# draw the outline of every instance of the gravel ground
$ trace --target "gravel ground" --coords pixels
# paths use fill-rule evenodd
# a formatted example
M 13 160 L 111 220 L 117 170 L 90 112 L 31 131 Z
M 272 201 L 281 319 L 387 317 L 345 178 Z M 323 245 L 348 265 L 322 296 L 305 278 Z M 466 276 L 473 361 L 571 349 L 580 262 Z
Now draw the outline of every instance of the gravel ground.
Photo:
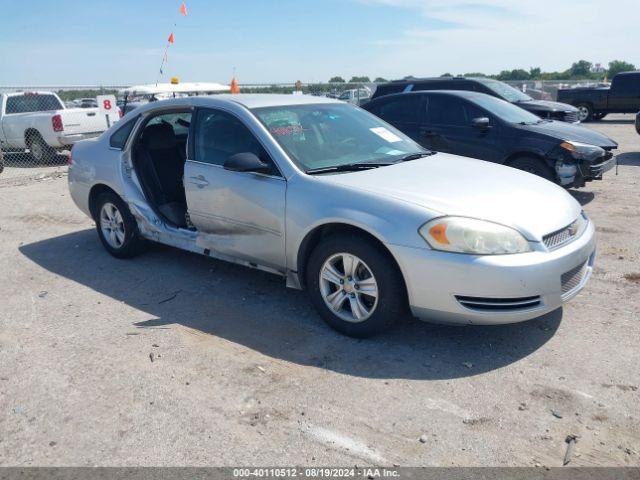
M 562 466 L 569 434 L 578 436 L 570 466 L 640 466 L 640 252 L 640 139 L 627 116 L 617 116 L 593 126 L 621 142 L 620 171 L 575 193 L 599 228 L 599 258 L 591 283 L 566 309 L 524 324 L 499 327 L 443 327 L 408 321 L 386 335 L 365 342 L 345 338 L 328 329 L 308 305 L 304 293 L 286 290 L 280 278 L 160 246 L 132 261 L 113 260 L 100 246 L 92 224 L 71 204 L 63 171 L 57 168 L 0 182 L 0 299 L 0 466 L 122 466 L 295 465 L 510 466 Z

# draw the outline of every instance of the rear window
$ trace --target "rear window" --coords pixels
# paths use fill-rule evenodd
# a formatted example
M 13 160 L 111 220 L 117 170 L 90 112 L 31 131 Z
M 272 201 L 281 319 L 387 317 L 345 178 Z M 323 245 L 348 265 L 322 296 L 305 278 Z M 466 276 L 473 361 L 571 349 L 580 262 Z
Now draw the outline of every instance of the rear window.
M 110 145 L 112 148 L 123 149 L 138 118 L 136 117 L 126 123 L 121 127 L 111 136 L 110 141 Z
M 12 114 L 38 112 L 60 110 L 64 108 L 58 99 L 54 95 L 26 94 L 19 96 L 11 96 L 7 98 L 6 109 L 6 114 Z

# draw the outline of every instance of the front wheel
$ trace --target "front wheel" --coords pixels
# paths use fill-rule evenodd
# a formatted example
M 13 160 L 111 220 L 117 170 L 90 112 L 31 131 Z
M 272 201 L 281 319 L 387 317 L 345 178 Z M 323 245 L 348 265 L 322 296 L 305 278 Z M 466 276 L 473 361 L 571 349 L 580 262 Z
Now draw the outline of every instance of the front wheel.
M 334 329 L 346 335 L 357 338 L 368 338 L 389 328 L 407 312 L 406 291 L 401 273 L 392 258 L 372 241 L 361 235 L 334 235 L 326 239 L 314 250 L 308 263 L 307 274 L 307 286 L 312 303 L 326 322 Z
M 95 218 L 96 226 L 100 240 L 103 245 L 108 252 L 115 257 L 123 259 L 133 257 L 141 253 L 144 247 L 144 239 L 140 236 L 137 223 L 126 204 L 122 200 L 119 196 L 112 192 L 105 192 L 97 199 L 95 211 Z

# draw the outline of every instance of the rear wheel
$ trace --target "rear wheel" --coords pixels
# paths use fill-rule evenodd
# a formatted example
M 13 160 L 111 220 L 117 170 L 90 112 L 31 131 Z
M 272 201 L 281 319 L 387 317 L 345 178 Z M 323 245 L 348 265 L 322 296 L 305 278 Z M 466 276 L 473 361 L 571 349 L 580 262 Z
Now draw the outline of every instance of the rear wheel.
M 584 104 L 580 104 L 576 105 L 579 111 L 579 120 L 582 122 L 588 122 L 592 120 L 594 114 L 593 110 L 593 106 L 589 104 L 583 103 Z
M 346 335 L 358 338 L 367 338 L 388 329 L 407 312 L 406 291 L 402 277 L 395 262 L 372 241 L 361 235 L 335 235 L 326 239 L 314 250 L 309 261 L 307 271 L 307 287 L 312 302 L 325 321 L 334 329 Z
M 139 254 L 144 248 L 144 239 L 140 236 L 137 224 L 129 209 L 119 196 L 112 192 L 105 192 L 98 197 L 94 211 L 97 230 L 100 240 L 107 251 L 116 258 L 130 258 Z
M 550 168 L 540 159 L 532 157 L 520 157 L 509 163 L 510 167 L 518 169 L 538 176 L 550 181 L 555 181 L 554 176 Z
M 48 145 L 46 143 L 42 138 L 39 133 L 32 133 L 27 140 L 27 145 L 34 159 L 39 163 L 48 161 L 53 159 L 56 155 L 56 151 Z

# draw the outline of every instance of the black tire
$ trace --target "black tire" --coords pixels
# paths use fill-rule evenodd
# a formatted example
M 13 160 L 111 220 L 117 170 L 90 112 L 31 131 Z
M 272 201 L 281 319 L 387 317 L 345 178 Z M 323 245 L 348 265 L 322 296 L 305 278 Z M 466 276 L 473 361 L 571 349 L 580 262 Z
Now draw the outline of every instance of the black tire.
M 56 151 L 45 142 L 39 133 L 30 133 L 27 139 L 27 145 L 33 158 L 39 163 L 46 162 L 52 160 L 56 157 Z
M 2 150 L 0 150 L 0 175 L 3 172 L 4 168 L 4 158 Z
M 113 256 L 120 259 L 126 259 L 134 257 L 145 251 L 146 242 L 140 235 L 137 223 L 124 201 L 116 194 L 112 192 L 103 192 L 97 199 L 93 211 L 98 235 L 101 242 L 107 251 Z M 122 220 L 123 231 L 121 243 L 118 238 L 116 243 L 120 243 L 118 246 L 106 239 L 111 235 L 104 228 L 102 218 L 103 208 L 109 205 L 113 205 L 119 213 Z
M 538 176 L 555 183 L 555 176 L 547 164 L 541 159 L 533 157 L 520 157 L 508 163 L 509 166 Z
M 322 317 L 332 328 L 345 335 L 356 338 L 367 338 L 387 330 L 397 321 L 406 315 L 408 310 L 406 288 L 401 274 L 396 264 L 389 254 L 364 235 L 335 234 L 326 238 L 314 249 L 307 264 L 306 273 L 306 286 L 312 303 Z M 336 294 L 341 291 L 344 295 L 344 302 L 340 311 L 344 315 L 353 315 L 351 306 L 355 301 L 359 306 L 368 303 L 371 308 L 370 315 L 365 319 L 357 323 L 340 318 L 325 302 L 320 277 L 326 261 L 345 253 L 354 256 L 361 260 L 359 273 L 354 276 L 355 285 L 350 284 L 349 289 L 352 293 L 346 294 L 347 285 L 330 284 Z M 377 285 L 377 302 L 361 291 L 362 287 L 357 284 L 359 279 L 365 285 L 368 277 L 360 276 L 363 268 L 365 273 L 370 271 Z M 341 282 L 347 282 L 347 276 L 343 275 Z M 341 274 L 346 274 L 344 265 Z
M 580 109 L 579 117 L 581 122 L 588 122 L 592 121 L 594 117 L 594 113 L 593 106 L 587 103 L 576 104 L 576 108 Z

